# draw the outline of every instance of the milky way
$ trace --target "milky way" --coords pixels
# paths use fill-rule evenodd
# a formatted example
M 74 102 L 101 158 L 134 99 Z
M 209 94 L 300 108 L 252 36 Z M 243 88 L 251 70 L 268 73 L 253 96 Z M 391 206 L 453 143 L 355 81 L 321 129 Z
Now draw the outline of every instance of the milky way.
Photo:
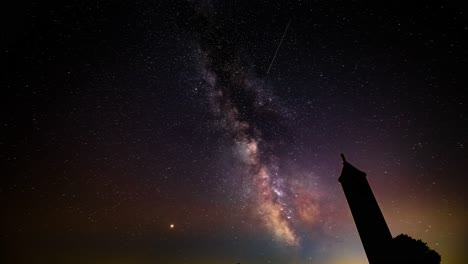
M 246 167 L 250 183 L 253 187 L 256 204 L 255 212 L 278 239 L 290 245 L 299 245 L 301 239 L 295 228 L 294 222 L 303 221 L 310 224 L 314 222 L 319 213 L 319 208 L 312 194 L 302 193 L 298 194 L 284 175 L 278 169 L 282 161 L 278 159 L 275 138 L 281 133 L 285 133 L 281 121 L 282 117 L 275 102 L 276 98 L 266 90 L 264 81 L 258 79 L 244 66 L 240 56 L 241 51 L 234 41 L 224 36 L 214 24 L 210 17 L 200 17 L 203 29 L 200 35 L 200 45 L 199 54 L 202 76 L 211 88 L 208 92 L 214 113 L 219 117 L 221 126 L 234 143 L 234 149 L 241 161 Z

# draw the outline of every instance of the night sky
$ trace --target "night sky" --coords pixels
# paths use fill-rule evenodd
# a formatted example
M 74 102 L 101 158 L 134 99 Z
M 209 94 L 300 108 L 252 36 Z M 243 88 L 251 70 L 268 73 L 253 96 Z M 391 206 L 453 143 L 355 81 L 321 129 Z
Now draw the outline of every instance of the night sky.
M 204 1 L 63 1 L 59 3 L 25 2 L 2 9 L 1 73 L 2 105 L 1 137 L 2 179 L 0 191 L 2 198 L 2 263 L 205 263 L 309 263 L 342 264 L 368 263 L 338 177 L 342 167 L 340 153 L 345 153 L 348 161 L 365 172 L 393 236 L 403 233 L 424 241 L 441 255 L 443 264 L 467 264 L 468 216 L 465 191 L 468 166 L 468 135 L 467 66 L 468 12 L 461 4 L 435 1 L 412 6 L 402 2 L 365 4 L 353 1 Z

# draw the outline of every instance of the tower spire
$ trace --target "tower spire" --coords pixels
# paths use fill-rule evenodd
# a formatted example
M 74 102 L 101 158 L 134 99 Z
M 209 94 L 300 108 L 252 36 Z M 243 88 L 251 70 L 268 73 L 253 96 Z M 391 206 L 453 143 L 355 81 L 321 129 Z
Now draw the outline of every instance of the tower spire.
M 342 159 L 344 163 L 347 162 L 345 157 L 343 153 L 340 154 Z

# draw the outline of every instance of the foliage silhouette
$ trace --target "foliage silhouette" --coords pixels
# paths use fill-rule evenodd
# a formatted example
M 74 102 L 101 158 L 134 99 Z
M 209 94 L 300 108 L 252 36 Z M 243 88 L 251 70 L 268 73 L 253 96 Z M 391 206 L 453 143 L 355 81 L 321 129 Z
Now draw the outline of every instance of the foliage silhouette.
M 405 234 L 401 234 L 394 238 L 393 239 L 393 249 L 395 253 L 395 263 L 407 263 L 418 264 L 422 263 L 427 264 L 440 264 L 441 260 L 441 256 L 435 251 L 429 248 L 423 241 L 414 239 L 409 236 Z

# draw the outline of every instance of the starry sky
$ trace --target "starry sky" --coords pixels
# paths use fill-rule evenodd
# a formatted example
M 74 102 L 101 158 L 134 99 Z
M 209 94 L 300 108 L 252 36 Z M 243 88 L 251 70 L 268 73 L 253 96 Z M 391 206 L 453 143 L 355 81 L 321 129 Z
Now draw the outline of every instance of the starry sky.
M 465 247 L 468 238 L 465 178 L 468 164 L 467 49 L 468 29 L 467 10 L 459 4 L 442 1 L 409 5 L 403 2 L 367 3 L 355 1 L 91 1 L 63 1 L 59 3 L 19 2 L 2 10 L 1 72 L 2 100 L 2 134 L 0 138 L 2 161 L 2 259 L 8 263 L 312 263 L 347 264 L 368 262 L 338 178 L 342 167 L 340 153 L 345 153 L 348 161 L 368 174 L 368 180 L 394 237 L 402 232 L 425 242 L 442 256 L 442 264 L 468 263 Z

